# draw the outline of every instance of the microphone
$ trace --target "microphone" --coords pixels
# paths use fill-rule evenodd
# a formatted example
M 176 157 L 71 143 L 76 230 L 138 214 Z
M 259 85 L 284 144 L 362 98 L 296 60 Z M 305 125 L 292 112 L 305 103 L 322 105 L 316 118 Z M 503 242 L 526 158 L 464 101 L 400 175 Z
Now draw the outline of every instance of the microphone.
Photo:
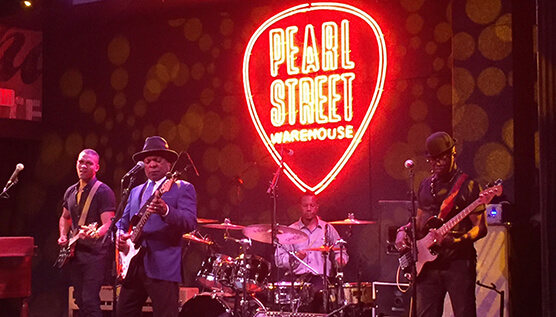
M 9 187 L 14 184 L 18 181 L 17 177 L 20 171 L 24 169 L 24 165 L 22 163 L 18 163 L 13 173 L 12 174 L 3 190 L 3 192 L 6 192 Z
M 196 167 L 189 154 L 186 151 L 185 155 L 186 154 L 188 159 L 191 164 L 192 168 L 193 168 L 196 175 L 197 176 L 199 176 L 199 173 L 197 169 L 196 168 Z
M 136 174 L 138 172 L 144 168 L 145 164 L 143 161 L 138 161 L 136 165 L 123 176 L 122 178 L 126 178 Z
M 414 167 L 414 163 L 411 159 L 407 159 L 409 160 L 406 160 L 404 164 L 405 168 L 410 169 Z

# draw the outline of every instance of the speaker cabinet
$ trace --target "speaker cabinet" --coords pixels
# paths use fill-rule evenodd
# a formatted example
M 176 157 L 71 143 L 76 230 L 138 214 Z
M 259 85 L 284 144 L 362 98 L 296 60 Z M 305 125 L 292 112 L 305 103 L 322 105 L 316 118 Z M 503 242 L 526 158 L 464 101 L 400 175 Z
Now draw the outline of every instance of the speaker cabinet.
M 504 303 L 503 301 L 504 316 L 510 316 L 509 307 L 509 270 L 508 266 L 509 254 L 509 238 L 508 229 L 504 224 L 498 225 L 489 225 L 487 236 L 479 240 L 474 244 L 477 251 L 477 281 L 490 287 L 494 285 L 499 292 L 504 291 Z M 501 302 L 502 297 L 494 290 L 478 285 L 476 287 L 476 296 L 477 316 L 494 317 L 500 316 Z M 448 294 L 446 297 L 443 316 L 454 316 Z
M 380 272 L 378 280 L 386 282 L 395 282 L 398 265 L 398 260 L 399 254 L 395 248 L 394 244 L 396 236 L 396 230 L 401 226 L 407 224 L 410 214 L 411 202 L 402 200 L 381 200 L 379 203 L 379 222 L 380 226 L 379 231 L 379 252 Z
M 373 282 L 373 293 L 374 305 L 372 309 L 372 313 L 374 317 L 399 316 L 408 316 L 409 312 L 411 295 L 411 291 L 408 284 L 400 284 L 399 287 L 396 283 L 380 282 Z

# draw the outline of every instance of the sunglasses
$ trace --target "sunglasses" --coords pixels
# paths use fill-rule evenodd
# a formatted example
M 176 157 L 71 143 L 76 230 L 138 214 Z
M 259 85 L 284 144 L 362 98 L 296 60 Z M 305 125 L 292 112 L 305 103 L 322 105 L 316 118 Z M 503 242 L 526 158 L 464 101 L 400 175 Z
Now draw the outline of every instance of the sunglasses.
M 454 155 L 455 154 L 451 152 L 447 152 L 447 153 L 433 157 L 427 157 L 427 163 L 435 163 L 441 161 L 446 161 Z

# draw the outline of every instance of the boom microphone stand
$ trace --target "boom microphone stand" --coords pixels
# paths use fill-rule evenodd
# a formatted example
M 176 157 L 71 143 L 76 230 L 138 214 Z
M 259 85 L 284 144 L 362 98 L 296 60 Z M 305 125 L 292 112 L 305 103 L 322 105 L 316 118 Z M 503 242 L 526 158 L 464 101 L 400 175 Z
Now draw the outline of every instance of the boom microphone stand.
M 416 312 L 417 302 L 417 273 L 416 264 L 418 259 L 418 255 L 416 233 L 417 229 L 416 224 L 416 218 L 417 214 L 415 198 L 414 185 L 414 177 L 413 166 L 414 164 L 412 160 L 407 160 L 404 165 L 405 167 L 409 169 L 410 191 L 411 201 L 410 234 L 411 244 L 411 248 L 412 256 L 413 260 L 411 264 L 411 276 L 412 288 L 411 299 L 410 316 L 413 317 L 417 316 L 417 310 Z
M 121 187 L 122 197 L 117 209 L 115 215 L 112 219 L 111 223 L 107 232 L 104 236 L 102 243 L 103 245 L 110 234 L 114 243 L 115 252 L 114 253 L 115 257 L 112 263 L 112 270 L 115 276 L 113 287 L 112 316 L 116 317 L 117 315 L 116 309 L 117 299 L 117 291 L 118 279 L 117 264 L 118 258 L 117 249 L 116 224 L 118 220 L 122 217 L 124 209 L 127 204 L 128 199 L 132 184 L 135 182 L 135 176 L 134 174 L 129 177 L 129 181 L 128 186 L 124 188 L 124 182 L 126 178 L 125 175 L 121 180 Z

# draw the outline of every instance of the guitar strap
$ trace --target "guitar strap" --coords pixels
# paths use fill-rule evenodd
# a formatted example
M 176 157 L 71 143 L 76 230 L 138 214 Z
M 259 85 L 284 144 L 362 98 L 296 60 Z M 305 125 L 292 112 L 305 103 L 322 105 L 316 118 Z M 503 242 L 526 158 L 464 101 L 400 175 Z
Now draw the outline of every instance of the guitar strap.
M 83 208 L 78 224 L 78 228 L 85 224 L 85 223 L 92 200 L 98 189 L 102 183 L 99 179 L 98 179 L 92 187 L 88 195 Z
M 452 209 L 455 203 L 455 198 L 459 192 L 460 189 L 463 183 L 467 178 L 467 176 L 465 173 L 461 173 L 451 190 L 447 197 L 443 200 L 438 217 L 440 219 L 444 220 L 445 218 L 449 213 Z

